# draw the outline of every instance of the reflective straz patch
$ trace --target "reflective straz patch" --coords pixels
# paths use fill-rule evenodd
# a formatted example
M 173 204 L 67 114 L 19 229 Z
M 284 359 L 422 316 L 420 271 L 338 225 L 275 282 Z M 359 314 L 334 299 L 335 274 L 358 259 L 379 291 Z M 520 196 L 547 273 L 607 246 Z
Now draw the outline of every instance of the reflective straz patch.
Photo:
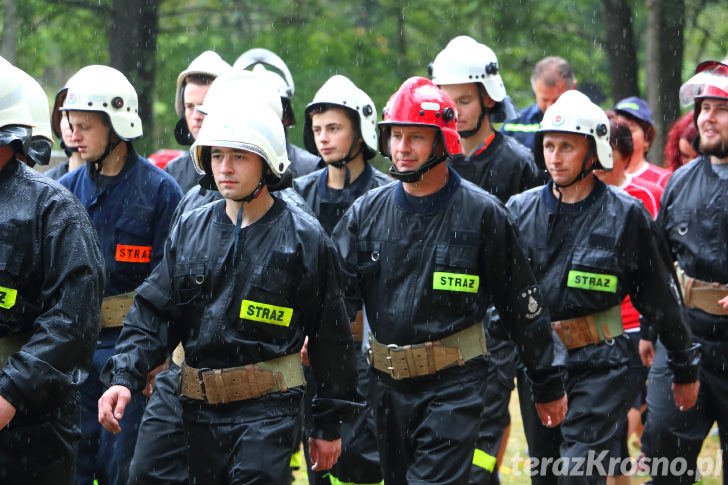
M 247 300 L 243 300 L 241 305 L 240 318 L 270 324 L 288 327 L 291 321 L 293 313 L 293 308 L 281 307 Z
M 141 263 L 147 263 L 151 262 L 151 254 L 152 246 L 138 246 L 117 244 L 116 251 L 115 260 L 120 262 Z
M 568 276 L 567 283 L 567 287 L 589 290 L 616 293 L 617 289 L 617 277 L 614 275 L 600 274 L 570 270 Z
M 14 306 L 16 301 L 17 295 L 17 290 L 5 287 L 0 286 L 0 308 L 10 309 Z
M 434 272 L 433 277 L 433 289 L 435 290 L 454 291 L 472 293 L 477 293 L 479 288 L 479 276 L 477 275 L 464 274 L 441 272 Z

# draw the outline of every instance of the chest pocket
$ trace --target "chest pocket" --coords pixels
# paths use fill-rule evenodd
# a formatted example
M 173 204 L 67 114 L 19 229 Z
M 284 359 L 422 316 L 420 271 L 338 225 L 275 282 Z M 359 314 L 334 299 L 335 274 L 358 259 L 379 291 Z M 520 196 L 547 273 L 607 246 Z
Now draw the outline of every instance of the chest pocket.
M 119 263 L 130 263 L 134 264 L 147 263 L 151 263 L 151 258 L 153 238 L 153 225 L 154 209 L 149 207 L 137 206 L 132 206 L 129 211 L 129 214 L 125 214 L 120 217 L 115 226 L 116 241 L 114 260 Z
M 566 276 L 566 286 L 570 288 L 587 291 L 596 295 L 612 295 L 617 294 L 619 287 L 619 270 L 615 251 L 603 248 L 578 246 L 574 248 L 571 265 L 568 269 Z
M 376 276 L 380 272 L 382 243 L 377 241 L 359 241 L 358 246 L 357 269 L 361 279 L 365 279 Z
M 482 282 L 478 273 L 478 248 L 474 245 L 450 245 L 442 243 L 435 247 L 435 267 L 429 285 L 432 292 L 432 300 L 434 306 L 448 309 L 448 311 L 457 315 L 470 311 L 475 303 Z
M 177 304 L 182 305 L 186 305 L 195 302 L 199 302 L 203 299 L 207 285 L 207 271 L 208 263 L 204 260 L 194 260 L 174 265 L 172 277 L 173 287 L 177 300 Z
M 282 341 L 287 336 L 296 316 L 292 295 L 292 279 L 290 271 L 268 266 L 259 266 L 248 278 L 244 294 L 233 302 L 231 311 L 237 312 L 240 331 L 247 337 L 257 340 L 276 343 Z

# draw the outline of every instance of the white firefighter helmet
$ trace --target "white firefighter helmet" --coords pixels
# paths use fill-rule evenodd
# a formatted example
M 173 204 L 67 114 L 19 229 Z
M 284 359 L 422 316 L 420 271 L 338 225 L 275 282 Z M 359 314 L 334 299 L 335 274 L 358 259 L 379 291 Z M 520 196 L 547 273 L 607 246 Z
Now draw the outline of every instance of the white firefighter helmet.
M 13 68 L 18 70 L 21 77 L 23 86 L 23 98 L 27 105 L 34 123 L 33 136 L 39 136 L 49 141 L 52 145 L 54 141 L 51 129 L 48 98 L 42 86 L 30 75 L 18 68 Z
M 323 105 L 330 105 L 349 110 L 355 113 L 359 121 L 359 131 L 364 143 L 364 159 L 368 160 L 375 157 L 378 151 L 377 128 L 377 115 L 375 105 L 369 96 L 344 75 L 335 75 L 325 82 L 315 95 L 313 101 L 306 107 L 303 133 L 305 146 L 308 151 L 316 155 L 318 154 L 312 130 L 311 112 L 315 107 Z
M 282 98 L 292 99 L 295 94 L 295 85 L 291 74 L 285 62 L 276 54 L 264 48 L 253 48 L 240 55 L 233 65 L 234 69 L 246 70 L 252 67 L 262 75 L 267 75 L 266 72 L 270 73 L 269 77 L 275 88 L 279 90 L 279 93 Z M 266 65 L 275 69 L 281 73 L 279 75 L 265 68 Z M 276 75 L 275 79 L 272 75 Z
M 24 98 L 24 77 L 21 71 L 8 63 L 8 68 L 0 78 L 0 127 L 4 127 L 10 125 L 18 125 L 33 128 L 36 126 L 29 107 Z
M 217 109 L 226 109 L 230 104 L 246 99 L 261 102 L 269 106 L 281 120 L 283 113 L 281 99 L 276 89 L 255 73 L 250 71 L 240 70 L 232 70 L 221 75 L 211 84 L 203 104 L 196 109 L 206 115 Z
M 184 107 L 183 90 L 187 78 L 192 75 L 201 75 L 208 76 L 215 78 L 229 71 L 233 68 L 214 51 L 209 50 L 204 52 L 194 59 L 185 70 L 180 73 L 177 79 L 175 105 L 176 112 L 179 117 L 184 117 Z
M 479 43 L 469 36 L 458 36 L 451 40 L 445 48 L 436 57 L 434 61 L 430 66 L 430 73 L 432 81 L 438 85 L 445 85 L 475 83 L 479 83 L 483 85 L 491 99 L 497 102 L 502 102 L 506 95 L 506 90 L 499 72 L 498 60 L 494 52 L 484 44 Z
M 229 102 L 225 109 L 214 109 L 206 116 L 197 138 L 190 150 L 194 166 L 199 173 L 211 177 L 210 148 L 215 147 L 226 147 L 240 149 L 255 153 L 262 157 L 276 179 L 281 179 L 290 165 L 287 155 L 284 128 L 278 115 L 266 104 L 248 99 Z
M 64 88 L 60 90 L 56 97 L 52 120 L 54 133 L 60 138 L 60 111 L 91 111 L 107 113 L 112 129 L 121 140 L 130 141 L 140 138 L 143 134 L 142 123 L 138 113 L 138 98 L 135 89 L 124 75 L 119 71 L 109 66 L 91 65 L 83 68 L 71 77 Z
M 539 129 L 535 134 L 534 149 L 537 164 L 544 166 L 542 139 L 545 132 L 560 132 L 580 134 L 591 138 L 595 141 L 596 153 L 600 167 L 605 170 L 611 170 L 613 166 L 612 151 L 609 141 L 610 131 L 610 125 L 606 113 L 581 92 L 574 90 L 568 90 L 559 97 L 557 101 L 546 110 Z

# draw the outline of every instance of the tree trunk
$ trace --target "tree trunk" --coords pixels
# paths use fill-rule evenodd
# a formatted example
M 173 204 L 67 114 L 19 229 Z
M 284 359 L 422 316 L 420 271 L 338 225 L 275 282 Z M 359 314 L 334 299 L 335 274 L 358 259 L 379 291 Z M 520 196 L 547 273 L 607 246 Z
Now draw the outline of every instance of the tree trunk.
M 659 165 L 663 164 L 665 139 L 672 124 L 680 115 L 680 110 L 678 94 L 681 83 L 684 44 L 683 31 L 685 22 L 684 13 L 685 9 L 684 0 L 647 0 L 648 11 L 647 58 L 648 103 L 653 112 L 654 124 L 656 131 L 656 136 L 648 157 L 651 162 Z
M 155 84 L 157 39 L 159 27 L 158 21 L 160 0 L 113 0 L 109 38 L 110 64 L 126 75 L 136 90 L 139 98 L 139 113 L 142 121 L 145 138 L 140 144 L 148 153 L 159 144 L 151 138 L 153 131 L 153 89 Z
M 410 77 L 410 73 L 409 64 L 407 56 L 407 48 L 405 32 L 405 4 L 396 6 L 397 12 L 396 12 L 398 31 L 398 42 L 397 42 L 399 53 L 397 60 L 397 68 L 399 75 L 398 77 L 403 80 Z
M 18 18 L 15 0 L 3 0 L 3 27 L 1 56 L 14 65 L 16 62 L 18 35 Z
M 606 48 L 609 56 L 612 85 L 612 96 L 615 102 L 627 97 L 640 95 L 637 77 L 638 72 L 636 51 L 633 28 L 633 13 L 627 0 L 604 0 L 607 38 Z

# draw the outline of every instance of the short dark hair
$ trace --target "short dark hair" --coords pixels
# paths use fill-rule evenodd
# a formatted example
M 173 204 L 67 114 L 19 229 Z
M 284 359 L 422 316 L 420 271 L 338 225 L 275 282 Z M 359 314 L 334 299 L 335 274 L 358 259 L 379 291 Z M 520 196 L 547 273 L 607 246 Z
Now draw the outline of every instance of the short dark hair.
M 206 85 L 210 85 L 216 78 L 215 76 L 207 74 L 197 73 L 199 74 L 191 74 L 185 77 L 185 85 L 189 83 L 205 86 Z
M 307 112 L 307 116 L 312 120 L 313 115 L 324 113 L 331 110 L 336 109 L 344 112 L 349 119 L 354 129 L 358 136 L 362 136 L 361 133 L 360 120 L 358 114 L 352 109 L 338 105 L 329 103 L 320 103 L 310 108 Z
M 634 152 L 634 147 L 631 130 L 630 130 L 628 125 L 619 122 L 618 117 L 619 115 L 612 110 L 608 110 L 606 113 L 610 121 L 610 139 L 609 141 L 613 148 L 620 152 L 621 155 L 628 160 L 627 166 Z

